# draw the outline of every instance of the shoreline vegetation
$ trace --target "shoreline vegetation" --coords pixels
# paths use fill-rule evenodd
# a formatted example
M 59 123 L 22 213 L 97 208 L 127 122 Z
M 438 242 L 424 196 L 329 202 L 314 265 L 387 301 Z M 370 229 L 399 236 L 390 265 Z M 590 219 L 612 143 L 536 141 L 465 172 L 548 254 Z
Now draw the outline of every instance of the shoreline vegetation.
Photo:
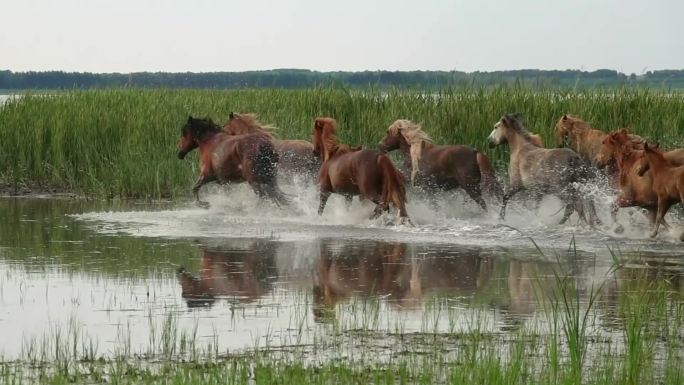
M 548 148 L 554 146 L 553 126 L 562 115 L 569 113 L 585 118 L 594 127 L 607 131 L 625 127 L 667 148 L 684 147 L 684 94 L 633 88 L 577 91 L 515 87 L 481 88 L 446 88 L 434 91 L 359 89 L 321 87 L 301 90 L 267 89 L 232 90 L 136 89 L 71 90 L 48 95 L 28 93 L 19 98 L 9 98 L 0 109 L 0 180 L 7 188 L 5 192 L 27 190 L 70 192 L 90 197 L 155 199 L 187 196 L 198 173 L 197 154 L 192 154 L 184 161 L 179 161 L 175 154 L 181 128 L 188 116 L 208 117 L 223 125 L 230 112 L 256 112 L 262 121 L 279 127 L 276 133 L 279 138 L 311 140 L 312 120 L 318 116 L 334 116 L 340 123 L 339 135 L 342 142 L 374 148 L 394 119 L 403 118 L 419 122 L 436 143 L 467 144 L 487 153 L 501 176 L 505 172 L 508 156 L 505 150 L 487 148 L 486 139 L 496 121 L 506 112 L 520 112 L 527 118 L 531 131 L 541 134 Z
M 406 88 L 433 89 L 470 86 L 483 87 L 497 87 L 501 85 L 513 85 L 530 87 L 601 88 L 611 88 L 627 86 L 666 89 L 684 89 L 684 70 L 661 70 L 645 72 L 639 75 L 633 73 L 629 74 L 607 69 L 591 71 L 571 70 L 545 70 L 531 69 L 483 72 L 443 71 L 337 71 L 325 72 L 300 69 L 275 69 L 269 70 L 234 72 L 175 73 L 161 72 L 105 73 L 42 71 L 15 72 L 7 70 L 0 70 L 0 90 L 40 89 L 44 90 L 123 87 L 170 88 L 246 89 L 251 88 L 307 88 L 332 85 L 356 88 L 366 88 L 370 86 L 381 88 Z

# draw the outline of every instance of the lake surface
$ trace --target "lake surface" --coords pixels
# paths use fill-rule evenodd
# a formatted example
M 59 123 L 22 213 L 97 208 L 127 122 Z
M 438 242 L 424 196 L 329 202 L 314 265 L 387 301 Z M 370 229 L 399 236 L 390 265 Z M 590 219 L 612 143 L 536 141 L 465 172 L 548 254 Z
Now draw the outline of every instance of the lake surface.
M 521 327 L 544 331 L 547 326 L 542 293 L 555 284 L 556 274 L 571 277 L 584 301 L 593 288 L 603 288 L 592 314 L 597 322 L 591 332 L 620 342 L 617 305 L 621 294 L 637 274 L 670 284 L 670 301 L 682 301 L 684 291 L 681 284 L 684 267 L 682 247 L 673 234 L 654 241 L 647 237 L 647 226 L 625 213 L 623 219 L 637 222 L 624 236 L 616 237 L 607 230 L 596 231 L 578 226 L 557 226 L 553 204 L 536 215 L 513 207 L 506 222 L 501 224 L 494 214 L 482 214 L 474 207 L 436 211 L 418 204 L 408 207 L 417 227 L 394 226 L 388 219 L 368 221 L 369 207 L 356 201 L 348 210 L 342 199 L 332 198 L 324 216 L 315 215 L 315 204 L 302 204 L 287 211 L 253 202 L 247 191 L 240 190 L 232 196 L 211 196 L 212 209 L 199 209 L 188 203 L 114 203 L 44 197 L 0 199 L 0 337 L 4 359 L 23 358 L 39 345 L 76 335 L 80 345 L 94 346 L 97 354 L 112 357 L 127 351 L 149 353 L 163 343 L 164 330 L 191 336 L 197 343 L 226 353 L 261 347 L 321 346 L 332 337 L 360 330 L 372 331 L 378 338 L 366 340 L 363 345 L 388 354 L 401 350 L 398 334 L 429 333 L 438 335 L 470 330 L 476 325 L 484 332 L 511 338 Z M 351 337 L 338 345 L 323 347 L 353 355 L 359 342 Z M 614 272 L 616 255 L 629 263 Z

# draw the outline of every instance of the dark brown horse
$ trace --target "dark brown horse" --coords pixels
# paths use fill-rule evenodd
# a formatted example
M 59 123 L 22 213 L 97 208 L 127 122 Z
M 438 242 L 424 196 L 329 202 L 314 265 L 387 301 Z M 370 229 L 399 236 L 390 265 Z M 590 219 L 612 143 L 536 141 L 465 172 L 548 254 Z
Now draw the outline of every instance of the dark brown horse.
M 557 195 L 565 205 L 565 211 L 561 223 L 565 223 L 571 214 L 576 211 L 582 220 L 593 226 L 598 221 L 593 202 L 583 198 L 581 193 L 577 188 L 577 184 L 585 182 L 588 174 L 584 161 L 572 150 L 563 148 L 551 149 L 539 148 L 531 139 L 520 114 L 505 114 L 496 124 L 488 139 L 491 147 L 506 143 L 510 146 L 509 178 L 510 182 L 509 187 L 503 197 L 503 204 L 500 217 L 504 219 L 507 202 L 517 193 L 525 190 L 530 191 L 535 195 L 550 194 Z M 585 215 L 584 210 L 585 204 L 589 211 L 589 220 Z
M 379 144 L 379 148 L 383 151 L 390 151 L 398 149 L 403 153 L 405 173 L 409 174 L 412 184 L 431 190 L 437 189 L 450 190 L 461 188 L 486 211 L 486 204 L 482 197 L 482 191 L 500 198 L 502 190 L 488 158 L 476 149 L 468 146 L 458 145 L 435 145 L 426 133 L 422 130 L 421 126 L 408 120 L 400 119 L 390 125 L 384 138 Z
M 389 211 L 390 202 L 399 210 L 401 221 L 410 223 L 405 205 L 406 201 L 405 184 L 403 176 L 394 166 L 389 158 L 381 152 L 376 150 L 354 149 L 347 145 L 338 143 L 336 134 L 337 122 L 332 118 L 319 117 L 315 121 L 313 135 L 314 153 L 318 156 L 323 156 L 323 163 L 319 172 L 320 188 L 320 197 L 319 216 L 323 211 L 331 192 L 348 196 L 359 195 L 375 203 L 376 207 L 371 218 L 377 217 L 384 211 Z
M 177 147 L 177 154 L 179 159 L 183 159 L 187 153 L 199 147 L 200 157 L 200 175 L 192 189 L 193 193 L 198 204 L 203 207 L 208 207 L 208 203 L 199 200 L 199 190 L 204 184 L 214 181 L 221 183 L 236 183 L 247 182 L 260 198 L 269 198 L 277 205 L 287 204 L 288 200 L 285 195 L 278 187 L 276 179 L 276 165 L 278 158 L 271 140 L 263 134 L 249 134 L 233 136 L 226 133 L 209 119 L 198 119 L 189 117 L 181 132 L 181 137 Z
M 655 237 L 666 213 L 672 205 L 679 203 L 684 203 L 684 166 L 675 166 L 666 159 L 656 146 L 650 147 L 645 142 L 643 153 L 637 165 L 637 173 L 642 176 L 648 171 L 651 175 L 653 180 L 652 187 L 657 197 L 657 215 L 653 231 L 650 237 Z M 684 242 L 684 234 L 679 238 Z
M 650 173 L 639 176 L 637 170 L 637 162 L 642 155 L 645 142 L 630 135 L 626 129 L 622 129 L 606 136 L 603 140 L 594 164 L 601 168 L 614 163 L 617 170 L 616 180 L 619 193 L 611 208 L 611 214 L 613 221 L 617 224 L 617 213 L 619 208 L 630 207 L 640 207 L 645 209 L 651 224 L 655 224 L 657 209 L 657 196 L 653 188 L 653 182 Z M 680 156 L 682 149 L 667 152 L 663 154 L 668 161 L 675 165 L 684 165 L 684 159 Z M 623 226 L 619 224 L 615 230 L 618 233 L 623 231 Z M 663 225 L 668 226 L 663 220 Z
M 232 135 L 239 135 L 253 133 L 261 133 L 267 135 L 273 139 L 275 149 L 279 157 L 278 168 L 279 173 L 284 173 L 290 175 L 304 175 L 314 179 L 320 167 L 321 162 L 319 157 L 315 156 L 313 152 L 313 144 L 304 140 L 281 140 L 276 138 L 273 132 L 276 127 L 262 124 L 258 119 L 257 115 L 252 113 L 238 113 L 230 112 L 228 121 L 224 126 L 224 131 Z

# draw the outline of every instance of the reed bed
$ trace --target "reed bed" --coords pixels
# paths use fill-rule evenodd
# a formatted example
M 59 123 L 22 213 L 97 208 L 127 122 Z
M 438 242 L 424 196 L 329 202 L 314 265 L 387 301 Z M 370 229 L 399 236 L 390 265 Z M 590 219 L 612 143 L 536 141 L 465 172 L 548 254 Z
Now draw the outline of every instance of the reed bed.
M 257 112 L 264 122 L 276 124 L 280 138 L 309 139 L 313 118 L 321 115 L 337 117 L 341 127 L 341 139 L 345 142 L 375 147 L 389 125 L 397 118 L 405 118 L 421 122 L 437 143 L 459 143 L 471 145 L 487 153 L 501 170 L 506 169 L 507 151 L 486 149 L 486 139 L 497 119 L 505 112 L 521 112 L 528 120 L 530 130 L 541 133 L 548 146 L 554 146 L 553 129 L 556 121 L 566 112 L 578 115 L 605 131 L 626 127 L 667 147 L 684 147 L 684 94 L 634 89 L 572 91 L 515 88 L 481 89 L 466 88 L 448 89 L 428 93 L 417 90 L 348 90 L 340 88 L 316 88 L 300 90 L 265 89 L 230 91 L 204 90 L 165 90 L 122 89 L 71 91 L 50 95 L 27 94 L 20 98 L 8 100 L 0 110 L 0 181 L 15 186 L 26 185 L 60 189 L 97 197 L 155 198 L 187 195 L 198 170 L 196 154 L 182 162 L 176 159 L 175 150 L 181 127 L 189 115 L 212 118 L 222 124 L 230 111 Z

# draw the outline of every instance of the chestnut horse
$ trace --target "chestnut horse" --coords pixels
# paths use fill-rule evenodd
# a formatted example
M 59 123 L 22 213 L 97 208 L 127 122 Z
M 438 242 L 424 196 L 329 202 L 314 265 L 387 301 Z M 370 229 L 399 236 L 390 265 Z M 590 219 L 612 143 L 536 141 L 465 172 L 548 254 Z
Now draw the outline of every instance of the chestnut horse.
M 323 163 L 319 172 L 320 188 L 320 198 L 319 215 L 323 213 L 327 201 L 331 193 L 343 194 L 347 197 L 359 195 L 373 202 L 377 205 L 371 217 L 376 218 L 384 211 L 389 211 L 390 202 L 398 209 L 402 223 L 411 223 L 405 208 L 406 199 L 405 184 L 403 176 L 394 166 L 389 158 L 379 150 L 353 149 L 347 145 L 338 143 L 336 134 L 337 122 L 334 118 L 320 117 L 315 120 L 313 136 L 314 153 L 318 156 L 323 156 Z
M 201 119 L 189 117 L 181 132 L 181 137 L 177 147 L 177 155 L 179 159 L 183 159 L 187 153 L 199 147 L 200 157 L 200 174 L 192 189 L 193 194 L 198 204 L 203 207 L 208 207 L 208 203 L 199 200 L 199 191 L 202 186 L 213 181 L 220 183 L 247 182 L 260 198 L 269 198 L 278 206 L 289 203 L 287 197 L 278 187 L 276 179 L 276 164 L 278 160 L 278 156 L 271 141 L 267 136 L 260 134 L 250 134 L 233 136 L 226 133 L 209 118 Z
M 523 119 L 520 114 L 506 114 L 497 122 L 488 138 L 491 148 L 507 142 L 510 148 L 510 156 L 509 171 L 510 185 L 503 197 L 503 204 L 500 216 L 503 220 L 508 201 L 517 193 L 524 190 L 532 191 L 538 197 L 542 194 L 555 194 L 565 203 L 565 211 L 561 223 L 565 223 L 571 214 L 576 211 L 582 220 L 591 225 L 598 223 L 593 202 L 583 198 L 581 193 L 577 189 L 576 183 L 583 183 L 587 178 L 587 172 L 584 161 L 573 151 L 569 149 L 547 149 L 541 148 L 532 143 L 528 132 L 524 126 Z M 584 209 L 585 201 L 589 210 L 589 221 L 585 215 Z
M 617 177 L 619 192 L 618 196 L 611 208 L 611 217 L 616 224 L 618 208 L 629 207 L 640 207 L 645 209 L 651 224 L 655 224 L 657 209 L 657 196 L 652 186 L 653 181 L 649 172 L 641 176 L 637 173 L 637 161 L 642 155 L 644 144 L 644 140 L 636 140 L 625 128 L 605 136 L 595 160 L 596 166 L 600 168 L 610 164 L 615 164 L 618 170 Z M 668 161 L 677 166 L 684 165 L 683 149 L 677 149 L 663 154 Z M 623 232 L 623 226 L 618 224 L 615 232 Z M 667 223 L 661 223 L 667 227 Z
M 468 146 L 460 145 L 435 145 L 421 126 L 408 120 L 400 119 L 390 125 L 384 138 L 379 144 L 379 148 L 383 151 L 390 151 L 398 149 L 403 153 L 405 173 L 410 174 L 411 183 L 431 190 L 437 189 L 450 190 L 461 188 L 486 211 L 486 204 L 482 197 L 482 191 L 500 198 L 502 189 L 498 181 L 488 158 L 476 149 Z
M 658 146 L 650 147 L 645 142 L 643 153 L 637 165 L 637 172 L 640 176 L 649 171 L 652 176 L 653 184 L 652 182 L 653 189 L 657 197 L 657 216 L 651 238 L 656 236 L 660 225 L 663 220 L 665 215 L 671 206 L 677 203 L 684 203 L 684 166 L 674 166 L 666 159 L 660 151 L 657 151 Z M 684 234 L 679 238 L 684 242 Z
M 304 140 L 280 140 L 276 138 L 272 132 L 276 127 L 262 124 L 258 119 L 257 115 L 252 113 L 238 113 L 230 112 L 228 121 L 224 126 L 224 131 L 232 135 L 239 135 L 251 133 L 262 133 L 272 138 L 274 143 L 275 149 L 279 157 L 278 167 L 278 171 L 284 173 L 292 175 L 306 175 L 313 180 L 320 167 L 320 159 L 313 154 L 313 144 Z

